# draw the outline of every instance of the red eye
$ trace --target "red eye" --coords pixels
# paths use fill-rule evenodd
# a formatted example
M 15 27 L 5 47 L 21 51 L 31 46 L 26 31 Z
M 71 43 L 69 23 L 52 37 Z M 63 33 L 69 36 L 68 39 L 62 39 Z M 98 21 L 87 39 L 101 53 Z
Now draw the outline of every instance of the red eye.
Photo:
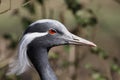
M 50 29 L 49 31 L 49 35 L 50 34 L 52 35 L 56 33 L 56 30 L 52 29 Z

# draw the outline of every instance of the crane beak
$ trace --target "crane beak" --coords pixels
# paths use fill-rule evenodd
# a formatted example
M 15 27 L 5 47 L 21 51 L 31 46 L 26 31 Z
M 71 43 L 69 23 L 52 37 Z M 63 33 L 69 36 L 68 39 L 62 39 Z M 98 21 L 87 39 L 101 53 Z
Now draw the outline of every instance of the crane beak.
M 89 46 L 96 47 L 96 46 L 97 45 L 92 42 L 79 37 L 73 34 L 70 34 L 73 36 L 70 38 L 73 38 L 68 40 L 69 42 L 69 44 L 78 45 L 85 45 Z

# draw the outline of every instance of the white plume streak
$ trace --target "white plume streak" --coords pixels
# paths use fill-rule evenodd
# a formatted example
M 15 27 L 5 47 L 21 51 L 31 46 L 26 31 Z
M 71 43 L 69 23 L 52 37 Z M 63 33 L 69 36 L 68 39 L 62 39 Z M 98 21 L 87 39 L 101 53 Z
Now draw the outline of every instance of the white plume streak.
M 30 62 L 28 58 L 27 54 L 26 50 L 27 52 L 27 47 L 30 42 L 35 39 L 35 38 L 44 36 L 48 34 L 48 32 L 41 33 L 36 32 L 32 33 L 29 33 L 24 35 L 21 40 L 19 44 L 19 48 L 18 53 L 17 60 L 14 61 L 14 63 L 10 64 L 9 68 L 10 66 L 10 71 L 6 74 L 8 75 L 13 74 L 17 74 L 17 75 L 21 74 L 27 70 L 27 68 L 31 66 Z

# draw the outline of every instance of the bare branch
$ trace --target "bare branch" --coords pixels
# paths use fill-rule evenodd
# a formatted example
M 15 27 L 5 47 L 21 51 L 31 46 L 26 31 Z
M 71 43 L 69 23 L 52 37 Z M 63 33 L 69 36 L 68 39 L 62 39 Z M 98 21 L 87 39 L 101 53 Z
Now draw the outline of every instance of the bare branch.
M 32 1 L 31 0 L 27 2 L 22 5 L 21 7 L 23 7 L 31 3 Z
M 11 11 L 11 0 L 10 0 L 9 4 L 9 8 L 1 12 L 0 13 L 1 14 L 2 14 L 9 11 L 10 9 Z M 0 2 L 1 4 L 1 0 Z
M 11 10 L 11 5 L 12 5 L 11 0 L 10 0 L 9 4 L 9 8 L 5 10 L 0 12 L 0 14 L 6 13 L 7 12 Z M 23 4 L 21 4 L 23 5 L 17 8 L 13 9 L 12 10 L 18 9 L 27 5 L 33 1 L 31 0 Z M 1 0 L 0 0 L 0 2 L 1 4 Z

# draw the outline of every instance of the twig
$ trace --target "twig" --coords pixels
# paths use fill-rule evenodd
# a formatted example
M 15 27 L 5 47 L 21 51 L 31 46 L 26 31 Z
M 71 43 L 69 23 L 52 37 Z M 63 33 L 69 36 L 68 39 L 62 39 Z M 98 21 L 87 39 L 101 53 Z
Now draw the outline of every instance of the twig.
M 27 5 L 32 2 L 31 0 L 27 2 L 22 5 L 21 7 L 23 7 Z
M 12 2 L 11 4 L 11 0 L 10 0 L 9 7 L 8 9 L 0 12 L 0 14 L 6 13 L 7 12 L 11 10 L 11 6 Z M 25 3 L 21 6 L 17 8 L 13 9 L 12 10 L 15 10 L 25 6 L 32 2 L 31 0 Z M 0 0 L 0 4 L 1 2 L 1 0 Z
M 9 7 L 8 9 L 1 12 L 0 13 L 1 14 L 2 14 L 9 11 L 10 9 L 11 11 L 11 0 L 10 0 Z M 1 0 L 0 0 L 0 4 L 1 4 Z

